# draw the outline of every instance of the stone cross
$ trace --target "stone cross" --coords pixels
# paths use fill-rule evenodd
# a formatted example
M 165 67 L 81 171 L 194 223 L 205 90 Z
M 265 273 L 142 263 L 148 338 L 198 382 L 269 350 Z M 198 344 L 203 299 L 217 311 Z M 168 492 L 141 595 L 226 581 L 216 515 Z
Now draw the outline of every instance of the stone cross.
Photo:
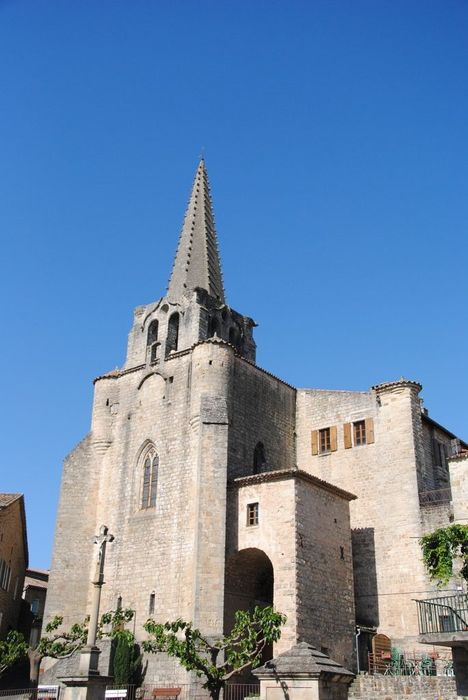
M 82 649 L 80 659 L 80 672 L 84 674 L 97 674 L 98 658 L 100 651 L 96 646 L 96 640 L 98 624 L 101 593 L 102 587 L 104 584 L 104 572 L 105 556 L 107 543 L 114 541 L 114 536 L 109 533 L 107 526 L 102 525 L 100 529 L 99 534 L 94 537 L 94 544 L 98 544 L 98 549 L 94 576 L 92 581 L 93 589 L 92 602 L 86 646 Z
M 101 592 L 102 587 L 104 583 L 104 570 L 106 547 L 107 543 L 114 541 L 114 536 L 108 533 L 108 526 L 102 525 L 100 529 L 99 534 L 95 536 L 94 543 L 98 545 L 98 554 L 96 562 L 95 576 L 92 582 L 93 586 L 93 595 L 87 641 L 87 646 L 95 646 L 96 640 Z

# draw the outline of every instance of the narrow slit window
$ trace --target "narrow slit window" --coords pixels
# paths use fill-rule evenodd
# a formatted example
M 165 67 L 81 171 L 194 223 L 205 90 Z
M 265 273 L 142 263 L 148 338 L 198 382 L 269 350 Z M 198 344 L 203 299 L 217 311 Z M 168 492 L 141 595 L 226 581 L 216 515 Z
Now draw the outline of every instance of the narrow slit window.
M 154 614 L 155 606 L 155 594 L 153 591 L 150 595 L 149 600 L 149 606 L 148 611 L 149 615 L 153 615 Z

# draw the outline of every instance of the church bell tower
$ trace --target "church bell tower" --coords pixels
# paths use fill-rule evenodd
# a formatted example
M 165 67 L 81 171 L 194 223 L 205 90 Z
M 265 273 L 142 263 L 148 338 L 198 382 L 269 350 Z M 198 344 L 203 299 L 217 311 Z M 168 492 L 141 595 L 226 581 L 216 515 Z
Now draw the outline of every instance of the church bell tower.
M 251 318 L 241 315 L 226 304 L 210 190 L 205 162 L 202 158 L 198 165 L 182 228 L 166 295 L 153 304 L 137 308 L 135 312 L 135 325 L 130 335 L 126 368 L 145 363 L 151 365 L 163 365 L 170 354 L 188 349 L 199 342 L 215 337 L 231 344 L 239 355 L 255 363 L 256 348 L 252 331 L 255 324 Z

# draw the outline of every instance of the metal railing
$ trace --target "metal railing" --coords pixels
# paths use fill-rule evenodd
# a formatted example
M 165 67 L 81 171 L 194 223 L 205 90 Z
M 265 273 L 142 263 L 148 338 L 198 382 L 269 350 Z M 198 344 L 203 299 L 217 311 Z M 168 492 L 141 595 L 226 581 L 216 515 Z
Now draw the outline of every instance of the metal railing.
M 391 653 L 375 654 L 369 652 L 369 663 L 368 667 L 370 675 L 399 676 L 429 676 L 442 675 L 453 676 L 453 663 L 449 656 L 441 658 L 439 653 L 431 654 L 404 653 L 393 647 Z M 439 663 L 439 670 L 437 667 L 436 658 Z
M 173 682 L 156 682 L 151 684 L 146 683 L 140 688 L 135 688 L 135 686 L 107 686 L 107 690 L 112 691 L 115 695 L 114 700 L 155 700 L 153 691 L 157 689 L 167 689 L 171 688 L 179 691 L 177 695 L 177 700 L 206 700 L 209 696 L 209 692 L 198 686 L 187 684 L 182 684 L 175 681 Z M 254 700 L 260 696 L 260 682 L 247 684 L 231 683 L 226 684 L 222 694 L 223 700 L 246 700 L 250 699 Z M 121 695 L 117 695 L 117 691 L 127 689 L 129 690 L 127 696 Z M 113 700 L 109 693 L 108 700 Z
M 60 694 L 60 686 L 40 686 L 31 688 L 13 689 L 0 689 L 0 700 L 59 700 Z
M 451 596 L 445 596 L 424 600 L 416 600 L 420 634 L 436 634 L 461 631 L 468 631 L 468 594 L 458 594 Z
M 260 683 L 253 683 L 251 684 L 227 684 L 224 689 L 223 700 L 243 700 L 251 697 L 254 700 L 260 696 Z
M 452 497 L 450 488 L 444 488 L 442 489 L 424 491 L 419 493 L 419 501 L 421 505 L 429 505 L 433 504 L 446 503 L 450 502 Z

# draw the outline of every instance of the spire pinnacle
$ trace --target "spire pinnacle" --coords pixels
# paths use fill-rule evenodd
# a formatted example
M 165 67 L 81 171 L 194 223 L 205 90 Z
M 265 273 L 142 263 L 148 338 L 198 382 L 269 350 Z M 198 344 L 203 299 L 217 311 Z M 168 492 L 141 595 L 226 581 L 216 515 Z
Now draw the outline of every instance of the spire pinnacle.
M 203 155 L 202 154 L 196 173 L 188 206 L 186 212 L 168 288 L 168 297 L 175 300 L 192 291 L 197 287 L 203 288 L 212 296 L 224 304 L 224 293 L 219 255 L 208 178 Z

